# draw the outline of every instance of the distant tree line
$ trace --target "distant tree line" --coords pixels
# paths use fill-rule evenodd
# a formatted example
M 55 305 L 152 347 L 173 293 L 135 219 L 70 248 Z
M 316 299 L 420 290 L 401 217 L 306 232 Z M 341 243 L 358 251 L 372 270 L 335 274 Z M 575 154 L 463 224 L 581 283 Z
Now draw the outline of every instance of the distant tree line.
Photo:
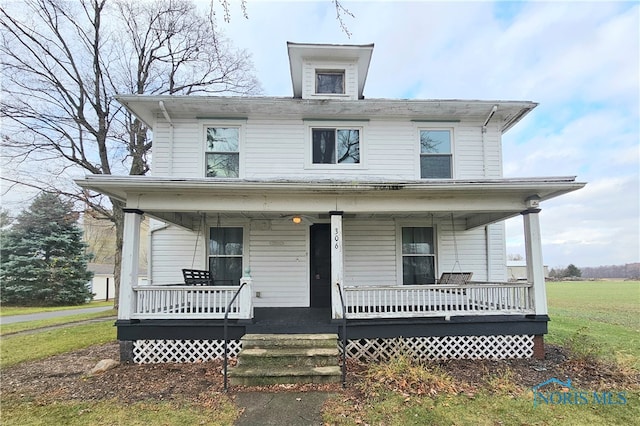
M 628 263 L 630 264 L 618 265 L 612 265 L 593 267 L 585 267 L 581 268 L 583 278 L 611 278 L 634 279 L 640 279 L 640 263 Z

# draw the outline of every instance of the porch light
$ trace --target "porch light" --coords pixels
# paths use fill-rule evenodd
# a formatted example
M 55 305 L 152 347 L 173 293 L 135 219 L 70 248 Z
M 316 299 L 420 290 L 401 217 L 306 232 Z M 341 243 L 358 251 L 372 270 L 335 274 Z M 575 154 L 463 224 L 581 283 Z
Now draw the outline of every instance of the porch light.
M 300 224 L 302 222 L 302 218 L 299 216 L 293 216 L 292 219 L 293 223 L 296 224 Z

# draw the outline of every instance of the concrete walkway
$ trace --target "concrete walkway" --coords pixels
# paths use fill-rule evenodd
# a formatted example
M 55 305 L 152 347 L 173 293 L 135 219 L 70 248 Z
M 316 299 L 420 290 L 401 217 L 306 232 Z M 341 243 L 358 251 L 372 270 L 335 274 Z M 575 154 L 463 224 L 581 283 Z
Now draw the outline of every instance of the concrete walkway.
M 85 314 L 106 311 L 112 309 L 112 306 L 105 306 L 101 307 L 83 308 L 38 313 L 32 314 L 5 316 L 0 317 L 0 325 L 31 321 L 41 320 L 80 314 Z
M 278 393 L 258 392 L 238 392 L 236 396 L 236 404 L 244 410 L 242 415 L 234 425 L 239 426 L 302 426 L 323 425 L 321 414 L 321 409 L 325 401 L 333 394 L 328 392 L 282 392 Z

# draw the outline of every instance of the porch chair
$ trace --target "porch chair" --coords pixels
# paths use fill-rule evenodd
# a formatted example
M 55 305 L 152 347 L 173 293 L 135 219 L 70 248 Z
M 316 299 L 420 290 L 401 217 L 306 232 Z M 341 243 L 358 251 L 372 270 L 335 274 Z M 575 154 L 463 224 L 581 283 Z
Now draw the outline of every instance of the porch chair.
M 214 286 L 214 280 L 208 270 L 182 269 L 184 280 L 184 285 L 191 285 Z
M 443 273 L 438 281 L 438 284 L 458 284 L 456 285 L 466 284 L 470 282 L 473 274 L 472 272 L 452 272 L 448 273 Z

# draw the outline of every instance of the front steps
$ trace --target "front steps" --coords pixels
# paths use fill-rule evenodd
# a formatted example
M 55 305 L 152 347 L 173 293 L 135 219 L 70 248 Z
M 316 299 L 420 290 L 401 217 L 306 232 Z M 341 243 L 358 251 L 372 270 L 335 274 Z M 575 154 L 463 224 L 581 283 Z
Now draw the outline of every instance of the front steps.
M 276 384 L 307 383 L 338 383 L 341 379 L 341 370 L 338 364 L 339 352 L 337 346 L 338 334 L 247 334 L 242 339 L 242 349 L 238 356 L 238 362 L 237 366 L 229 370 L 230 384 L 237 385 L 256 386 Z

